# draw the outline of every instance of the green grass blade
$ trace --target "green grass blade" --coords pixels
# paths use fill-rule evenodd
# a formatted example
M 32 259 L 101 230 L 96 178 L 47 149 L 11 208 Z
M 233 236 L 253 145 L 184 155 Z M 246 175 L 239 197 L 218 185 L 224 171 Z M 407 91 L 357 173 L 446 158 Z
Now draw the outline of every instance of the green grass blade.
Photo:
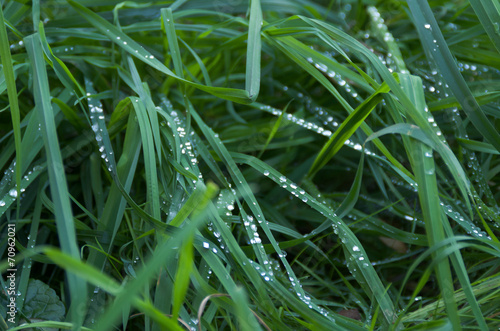
M 500 8 L 498 2 L 485 0 L 470 0 L 470 3 L 481 23 L 488 36 L 491 40 L 498 52 L 500 52 L 500 14 L 499 10 Z
M 174 20 L 171 8 L 165 8 L 161 10 L 162 22 L 166 33 L 169 46 L 171 53 L 172 60 L 174 64 L 175 72 L 180 78 L 184 78 L 183 67 L 178 43 L 177 38 L 175 31 Z
M 65 322 L 41 321 L 43 322 L 37 322 L 23 325 L 15 327 L 10 329 L 12 331 L 23 330 L 35 328 L 39 328 L 43 329 L 48 328 L 56 329 L 71 330 L 75 328 L 77 326 L 73 323 Z M 84 327 L 80 327 L 82 328 L 79 330 L 86 331 L 92 331 L 92 329 Z
M 446 220 L 438 199 L 438 189 L 436 176 L 435 165 L 431 148 L 428 146 L 416 141 L 410 141 L 409 159 L 416 176 L 418 187 L 418 193 L 423 215 L 427 235 L 430 247 L 432 247 L 446 239 L 445 229 L 447 220 Z M 435 269 L 438 282 L 441 288 L 448 316 L 454 329 L 461 330 L 461 324 L 457 304 L 453 298 L 447 295 L 453 292 L 453 284 L 450 266 L 448 259 L 443 259 L 437 264 Z M 426 108 L 422 89 L 414 89 L 415 86 L 420 87 L 420 78 L 414 77 L 407 75 L 402 75 L 401 78 L 403 88 L 406 92 L 412 102 L 422 111 Z M 436 254 L 441 253 L 438 250 Z
M 373 93 L 373 89 L 364 83 L 362 79 L 357 75 L 353 75 L 351 71 L 340 65 L 334 66 L 334 63 L 329 63 L 328 59 L 291 37 L 280 38 L 279 42 L 273 39 L 268 40 L 294 61 L 303 69 L 320 82 L 341 104 L 349 113 L 352 113 L 354 110 L 346 100 L 341 95 L 328 79 L 317 70 L 312 64 L 308 63 L 305 58 L 309 58 L 320 63 L 327 63 L 329 68 L 331 65 L 335 72 L 341 72 L 342 77 L 347 77 L 359 84 L 365 84 L 365 89 L 372 93 Z M 404 166 L 399 163 L 389 151 L 379 140 L 374 141 L 377 148 L 401 171 L 411 178 L 412 176 Z M 366 125 L 362 123 L 361 127 L 366 134 L 370 135 L 373 131 Z
M 364 167 L 364 155 L 362 152 L 359 165 L 357 170 L 355 179 L 350 191 L 340 206 L 336 211 L 336 213 L 339 218 L 343 218 L 346 214 L 350 212 L 355 205 L 358 199 L 361 186 Z
M 177 271 L 175 278 L 174 285 L 173 301 L 172 306 L 173 306 L 172 313 L 172 320 L 175 321 L 178 319 L 181 308 L 185 300 L 190 281 L 190 276 L 192 271 L 194 260 L 193 238 L 191 237 L 186 239 L 179 253 L 180 253 Z
M 131 56 L 128 60 L 136 87 L 139 91 L 140 99 L 136 98 L 131 98 L 132 104 L 139 122 L 141 133 L 143 148 L 143 152 L 146 165 L 146 175 L 148 187 L 148 204 L 152 212 L 152 216 L 158 219 L 160 218 L 159 185 L 156 169 L 156 155 L 161 156 L 161 144 L 157 114 L 152 101 L 144 90 Z M 161 167 L 161 157 L 158 163 Z
M 279 129 L 281 123 L 284 115 L 285 115 L 288 107 L 293 100 L 290 100 L 284 108 L 280 115 L 273 126 L 269 135 L 263 147 L 258 156 L 258 158 L 261 158 L 262 154 L 263 154 L 274 137 Z
M 442 223 L 445 222 L 442 216 L 441 208 L 439 204 L 435 171 L 435 166 L 430 148 L 415 141 L 412 145 L 413 161 L 412 166 L 416 175 L 418 186 L 418 190 L 429 243 L 431 247 L 445 239 L 445 235 Z M 436 267 L 436 275 L 443 294 L 443 299 L 447 308 L 447 314 L 455 330 L 461 330 L 457 304 L 449 294 L 453 292 L 453 284 L 449 261 L 443 259 Z M 431 157 L 426 156 L 430 153 Z
M 21 172 L 22 163 L 21 142 L 20 113 L 17 93 L 16 82 L 13 65 L 6 28 L 2 7 L 0 9 L 0 55 L 3 71 L 3 75 L 6 83 L 10 110 L 13 128 L 16 154 L 16 174 L 17 196 L 20 197 L 20 190 L 22 173 Z
M 458 138 L 458 142 L 464 147 L 474 151 L 481 152 L 489 154 L 495 154 L 499 156 L 500 152 L 495 149 L 491 144 L 486 143 L 468 139 Z
M 488 119 L 474 97 L 461 74 L 441 32 L 427 1 L 407 0 L 416 27 L 423 45 L 428 49 L 428 52 L 458 101 L 461 105 L 465 113 L 482 136 L 500 152 L 500 135 Z
M 260 88 L 261 64 L 261 26 L 263 22 L 260 0 L 250 0 L 248 36 L 247 49 L 245 89 L 248 93 L 251 100 L 256 101 Z
M 35 98 L 37 106 L 37 111 L 42 129 L 42 134 L 48 161 L 48 168 L 50 187 L 52 197 L 55 207 L 55 212 L 58 232 L 62 250 L 75 259 L 79 259 L 79 250 L 77 244 L 74 226 L 72 222 L 73 218 L 68 191 L 63 162 L 61 157 L 57 135 L 57 130 L 54 119 L 50 98 L 48 79 L 40 39 L 38 33 L 25 38 L 26 47 L 33 66 Z M 75 328 L 79 328 L 83 322 L 83 317 L 79 309 L 82 305 L 86 305 L 87 298 L 85 281 L 75 275 L 70 273 L 68 277 L 70 292 L 72 301 L 71 308 L 71 317 L 74 323 Z
M 319 153 L 309 171 L 309 176 L 312 177 L 331 160 L 344 144 L 354 133 L 377 105 L 383 100 L 383 94 L 389 92 L 389 87 L 385 84 L 384 84 L 351 113 L 323 147 Z

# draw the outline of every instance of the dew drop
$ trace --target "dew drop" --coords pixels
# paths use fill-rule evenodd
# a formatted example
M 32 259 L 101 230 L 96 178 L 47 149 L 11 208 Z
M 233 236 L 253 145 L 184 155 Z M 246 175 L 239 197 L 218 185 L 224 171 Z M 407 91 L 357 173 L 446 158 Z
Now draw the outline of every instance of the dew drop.
M 17 198 L 18 194 L 16 189 L 12 189 L 9 191 L 9 195 L 13 198 Z

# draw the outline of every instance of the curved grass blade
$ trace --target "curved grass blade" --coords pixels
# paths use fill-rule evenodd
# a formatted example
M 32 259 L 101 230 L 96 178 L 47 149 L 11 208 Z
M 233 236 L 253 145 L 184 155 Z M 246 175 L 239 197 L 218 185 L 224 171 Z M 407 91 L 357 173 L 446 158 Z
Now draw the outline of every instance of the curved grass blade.
M 115 43 L 131 55 L 139 59 L 147 64 L 163 73 L 189 85 L 224 99 L 240 103 L 247 104 L 253 102 L 247 91 L 238 89 L 217 87 L 208 86 L 195 83 L 182 78 L 175 74 L 146 50 L 138 43 L 122 32 L 115 26 L 82 5 L 72 0 L 67 0 L 70 5 L 81 15 L 95 27 L 110 38 Z
M 297 294 L 303 298 L 305 294 L 293 270 L 284 255 L 278 243 L 274 237 L 269 227 L 261 209 L 245 178 L 237 166 L 232 157 L 220 140 L 204 122 L 194 109 L 191 104 L 188 104 L 190 112 L 212 147 L 227 166 L 239 192 L 245 201 L 265 233 L 275 251 L 278 255 L 291 279 L 295 280 L 292 285 Z M 258 259 L 262 264 L 267 266 L 268 271 L 272 271 L 267 255 L 259 237 L 256 241 L 254 230 L 249 231 L 248 228 L 252 229 L 249 221 L 248 223 L 247 230 L 249 237 L 254 239 L 253 245 Z M 312 306 L 316 311 L 321 311 L 321 308 L 309 301 L 308 304 Z M 246 218 L 246 213 L 241 214 L 246 220 L 251 219 L 253 223 L 253 218 Z M 240 206 L 240 211 L 244 210 Z
M 104 274 L 95 268 L 54 248 L 47 247 L 42 250 L 53 262 L 67 269 L 85 279 L 90 283 L 122 300 L 118 303 L 122 306 L 130 302 L 147 315 L 153 319 L 159 324 L 169 330 L 181 331 L 183 329 L 178 326 L 177 323 L 173 322 L 163 314 L 155 309 L 151 304 L 138 298 L 136 294 L 137 290 L 131 291 L 131 288 L 135 285 L 132 281 L 124 288 L 112 278 Z M 109 315 L 109 309 L 105 317 L 104 315 L 98 322 L 98 330 L 102 330 L 102 325 L 112 325 L 114 321 Z M 142 274 L 150 274 L 145 266 L 142 270 Z M 149 277 L 144 277 L 142 282 L 149 280 Z M 170 245 L 162 245 L 167 247 L 171 249 Z M 157 262 L 152 259 L 152 261 Z
M 464 147 L 474 151 L 491 154 L 499 155 L 500 153 L 500 152 L 495 149 L 491 144 L 486 143 L 473 140 L 465 139 L 461 138 L 457 138 L 458 142 Z
M 44 321 L 40 321 L 42 322 L 37 322 L 33 323 L 25 324 L 9 329 L 9 330 L 13 331 L 40 328 L 44 330 L 48 328 L 56 329 L 71 330 L 75 329 L 76 325 L 74 323 L 66 322 Z M 83 327 L 82 326 L 80 330 L 85 331 L 91 331 L 94 329 Z
M 42 47 L 46 56 L 48 59 L 50 64 L 53 68 L 56 74 L 60 80 L 67 88 L 71 90 L 80 97 L 84 97 L 84 91 L 83 89 L 64 62 L 55 55 L 46 38 L 43 22 L 40 22 L 39 27 L 40 38 L 42 43 Z

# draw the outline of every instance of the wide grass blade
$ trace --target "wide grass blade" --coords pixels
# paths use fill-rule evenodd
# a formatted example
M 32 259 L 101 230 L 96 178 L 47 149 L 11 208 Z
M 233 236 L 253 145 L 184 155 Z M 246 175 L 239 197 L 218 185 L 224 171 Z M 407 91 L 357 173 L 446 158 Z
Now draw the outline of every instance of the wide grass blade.
M 383 94 L 389 92 L 389 87 L 385 84 L 384 84 L 351 113 L 338 129 L 332 136 L 321 150 L 314 162 L 309 171 L 309 176 L 312 177 L 331 160 L 344 144 L 346 140 L 350 138 L 370 113 L 383 99 Z
M 260 0 L 251 0 L 250 2 L 247 50 L 245 88 L 249 95 L 252 101 L 256 101 L 260 89 L 261 63 L 261 26 L 263 22 Z
M 0 9 L 0 55 L 5 82 L 7 89 L 13 128 L 16 153 L 16 187 L 17 192 L 16 196 L 20 197 L 20 190 L 22 174 L 21 171 L 22 164 L 21 143 L 20 113 L 17 93 L 16 82 L 13 65 L 6 28 L 2 7 Z
M 62 250 L 67 254 L 76 259 L 80 258 L 79 252 L 76 239 L 75 230 L 69 196 L 63 161 L 60 152 L 59 144 L 57 136 L 57 128 L 55 124 L 50 98 L 49 86 L 39 34 L 35 34 L 25 38 L 28 53 L 33 66 L 34 84 L 34 90 L 37 113 L 42 130 L 42 134 L 48 163 L 49 180 L 52 199 L 55 209 L 55 214 L 59 238 Z M 68 278 L 71 300 L 71 318 L 74 324 L 74 329 L 78 329 L 83 324 L 83 317 L 80 311 L 79 307 L 86 305 L 87 298 L 85 281 L 74 274 L 69 273 Z
M 409 158 L 415 173 L 418 185 L 418 191 L 423 213 L 424 220 L 429 243 L 431 248 L 449 237 L 453 238 L 453 233 L 447 221 L 444 216 L 444 213 L 437 198 L 438 192 L 434 160 L 430 147 L 419 142 L 411 141 L 410 143 L 411 149 Z M 453 293 L 452 276 L 449 262 L 446 258 L 441 260 L 436 266 L 436 275 L 441 288 L 448 315 L 452 324 L 454 329 L 461 329 L 461 324 L 457 304 L 454 299 L 446 295 L 446 293 Z M 481 329 L 487 330 L 487 327 L 470 287 L 470 285 L 462 258 L 457 250 L 452 256 L 452 260 L 463 287 L 468 295 L 469 303 L 472 307 Z M 425 100 L 421 88 L 414 90 L 414 86 L 421 87 L 420 78 L 402 74 L 401 79 L 402 86 L 408 95 L 415 104 L 417 109 L 426 109 Z M 439 250 L 434 254 L 440 254 Z

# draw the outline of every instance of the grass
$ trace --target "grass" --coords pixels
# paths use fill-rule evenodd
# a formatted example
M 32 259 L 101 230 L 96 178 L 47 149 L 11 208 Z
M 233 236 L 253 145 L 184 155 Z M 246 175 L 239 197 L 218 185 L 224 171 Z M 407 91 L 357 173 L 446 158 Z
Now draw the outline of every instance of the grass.
M 0 164 L 0 216 L 1 286 L 8 289 L 8 224 L 16 225 L 16 320 L 12 324 L 6 314 L 9 292 L 0 292 L 0 330 L 40 329 L 107 330 L 304 330 L 497 329 L 500 325 L 500 243 L 497 238 L 500 221 L 500 120 L 499 5 L 493 1 L 304 1 L 139 1 L 3 1 L 0 13 Z

